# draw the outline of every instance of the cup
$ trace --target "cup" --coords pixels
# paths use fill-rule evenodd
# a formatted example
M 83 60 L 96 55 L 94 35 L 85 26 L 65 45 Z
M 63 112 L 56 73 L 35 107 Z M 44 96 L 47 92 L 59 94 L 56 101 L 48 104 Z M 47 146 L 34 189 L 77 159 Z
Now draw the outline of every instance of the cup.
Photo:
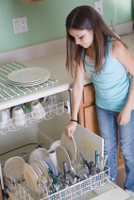
M 48 96 L 47 100 L 48 104 L 49 111 L 50 110 L 55 111 L 57 107 L 57 95 L 50 95 L 52 96 Z
M 31 103 L 29 102 L 25 103 L 24 102 L 23 107 L 24 113 L 26 114 L 31 112 Z
M 46 151 L 48 152 L 48 157 L 51 158 L 51 159 L 54 163 L 56 167 L 57 170 L 58 168 L 57 160 L 56 151 L 54 150 L 50 150 Z
M 36 101 L 35 101 L 31 103 L 31 116 L 34 120 L 35 119 L 39 120 L 45 117 L 46 113 L 43 107 L 40 102 Z
M 48 97 L 44 97 L 42 102 L 41 103 L 44 108 L 46 111 L 47 113 L 48 109 L 48 99 L 47 101 Z
M 25 125 L 27 121 L 26 120 L 26 116 L 22 108 L 20 107 L 14 107 L 12 111 L 12 119 L 15 126 L 24 126 Z
M 0 129 L 4 129 L 9 125 L 11 121 L 10 120 L 10 110 L 8 109 L 4 110 L 1 110 L 0 113 Z

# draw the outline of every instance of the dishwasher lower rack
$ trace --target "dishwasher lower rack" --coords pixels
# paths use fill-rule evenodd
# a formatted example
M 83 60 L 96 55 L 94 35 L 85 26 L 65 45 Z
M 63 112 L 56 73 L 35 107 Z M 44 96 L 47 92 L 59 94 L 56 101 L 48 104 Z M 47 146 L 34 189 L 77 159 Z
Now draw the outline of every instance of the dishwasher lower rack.
M 16 179 L 18 180 L 10 180 L 5 177 L 4 176 L 4 181 L 9 192 L 7 194 L 12 193 L 14 199 L 18 200 L 22 199 L 20 200 L 71 200 L 77 197 L 79 197 L 92 190 L 101 188 L 102 186 L 110 181 L 110 168 L 107 166 L 105 166 L 105 170 L 95 175 L 76 183 L 76 184 L 69 186 L 66 188 L 54 193 L 50 195 L 49 195 L 46 193 L 40 193 L 40 194 L 30 189 L 25 180 L 24 177 L 20 177 Z
M 46 105 L 42 104 L 42 105 L 44 109 L 44 115 L 40 114 L 36 115 L 37 116 L 33 115 L 33 112 L 28 113 L 23 115 L 19 117 L 19 121 L 18 118 L 9 118 L 8 120 L 4 120 L 1 122 L 0 123 L 0 132 L 3 136 L 4 135 L 9 131 L 14 131 L 18 130 L 22 127 L 27 127 L 33 122 L 35 122 L 40 123 L 43 119 L 47 120 L 52 119 L 55 115 L 59 115 L 59 116 L 64 113 L 64 101 L 63 101 L 59 99 L 58 98 L 56 103 Z

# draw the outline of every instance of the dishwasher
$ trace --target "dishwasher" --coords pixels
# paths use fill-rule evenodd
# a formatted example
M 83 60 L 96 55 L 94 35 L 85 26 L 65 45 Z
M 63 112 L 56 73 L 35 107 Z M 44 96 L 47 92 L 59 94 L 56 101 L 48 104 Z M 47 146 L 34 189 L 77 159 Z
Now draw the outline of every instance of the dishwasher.
M 65 143 L 61 145 L 63 141 L 62 137 L 66 138 L 65 133 L 64 134 L 65 126 L 69 123 L 71 116 L 71 88 L 70 90 L 45 96 L 42 94 L 41 98 L 37 98 L 32 101 L 26 101 L 24 103 L 5 108 L 1 112 L 9 116 L 7 119 L 0 122 L 0 173 L 1 187 L 3 199 L 16 200 L 63 200 L 80 199 L 87 200 L 91 199 L 96 200 L 115 199 L 122 200 L 129 199 L 129 195 L 123 190 L 111 182 L 110 177 L 110 169 L 105 164 L 104 168 L 104 142 L 102 138 L 78 124 L 71 142 L 75 144 L 72 148 L 67 138 Z M 16 66 L 25 67 L 15 61 L 14 63 L 4 66 L 0 68 L 0 75 L 2 82 L 6 80 L 3 74 L 7 72 Z M 37 154 L 43 150 L 46 152 L 45 158 L 48 165 L 45 172 L 40 167 L 41 174 L 39 174 L 39 168 L 34 162 L 44 158 L 40 158 L 45 154 Z M 56 173 L 53 167 L 47 159 L 50 157 L 51 152 L 56 150 L 58 163 L 59 167 Z M 38 108 L 37 106 L 36 115 L 33 116 L 32 108 L 38 104 L 42 106 L 44 115 L 38 116 Z M 24 110 L 24 123 L 20 123 L 18 112 L 13 110 Z M 75 157 L 68 163 L 65 158 L 74 151 L 75 147 Z M 89 173 L 89 166 L 91 170 L 91 164 L 96 167 L 96 173 Z M 49 81 L 45 87 L 56 83 L 55 79 Z M 61 151 L 64 146 L 68 147 L 62 152 L 67 152 L 63 158 Z M 5 93 L 5 99 L 7 94 L 13 92 L 13 87 L 9 92 L 8 88 Z M 52 149 L 52 147 L 56 142 L 58 143 L 57 147 Z M 25 93 L 27 89 L 24 86 L 23 90 Z M 1 101 L 6 101 L 6 99 L 3 100 L 0 95 Z M 1 95 L 3 90 L 1 87 Z M 40 90 L 40 87 L 35 89 Z M 13 96 L 12 96 L 12 98 L 18 98 Z M 35 152 L 38 152 L 35 154 L 31 154 Z M 54 156 L 52 160 L 54 162 Z M 97 171 L 97 166 L 99 170 Z

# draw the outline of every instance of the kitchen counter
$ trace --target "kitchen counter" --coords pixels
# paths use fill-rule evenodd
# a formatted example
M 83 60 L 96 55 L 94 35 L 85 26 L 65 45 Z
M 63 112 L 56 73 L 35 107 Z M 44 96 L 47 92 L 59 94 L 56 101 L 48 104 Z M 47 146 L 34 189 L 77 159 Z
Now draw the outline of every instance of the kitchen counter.
M 58 81 L 59 82 L 55 84 L 44 88 L 34 92 L 27 94 L 23 96 L 17 97 L 9 100 L 3 101 L 5 102 L 0 102 L 0 110 L 30 101 L 41 98 L 42 97 L 61 92 L 66 91 L 71 88 L 72 88 L 73 83 L 73 79 L 68 73 L 65 66 L 66 60 L 66 51 L 62 51 L 60 52 L 59 52 L 41 57 L 28 60 L 21 62 L 23 64 L 28 67 L 42 67 L 48 69 L 50 72 L 50 77 L 53 78 L 55 77 Z M 90 73 L 88 70 L 86 74 L 85 72 L 85 77 L 84 84 L 90 83 L 91 82 Z
M 7 100 L 3 102 L 0 102 L 0 110 L 14 106 L 20 104 L 40 98 L 46 96 L 53 94 L 62 92 L 72 88 L 73 83 L 73 79 L 68 73 L 65 66 L 66 60 L 66 51 L 61 51 L 55 53 L 46 55 L 41 57 L 36 57 L 35 55 L 35 58 L 29 60 L 21 61 L 20 62 L 28 67 L 43 67 L 49 70 L 51 78 L 55 78 L 54 77 L 58 80 L 58 83 L 55 84 L 44 88 L 26 95 L 14 98 L 14 99 Z M 129 47 L 129 50 L 132 56 L 134 57 L 134 33 L 132 33 L 128 35 L 121 36 L 121 40 L 126 43 Z M 89 70 L 87 69 L 86 73 L 85 74 L 84 84 L 87 84 L 92 82 Z

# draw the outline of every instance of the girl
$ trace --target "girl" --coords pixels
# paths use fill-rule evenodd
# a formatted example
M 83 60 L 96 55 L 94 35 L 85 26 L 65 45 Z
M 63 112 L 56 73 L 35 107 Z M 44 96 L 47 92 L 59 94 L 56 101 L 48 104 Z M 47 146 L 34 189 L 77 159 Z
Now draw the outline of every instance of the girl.
M 66 20 L 67 42 L 67 57 L 66 66 L 70 74 L 75 76 L 72 93 L 72 117 L 70 123 L 66 126 L 65 131 L 69 138 L 71 138 L 75 130 L 77 123 L 77 115 L 82 95 L 85 66 L 91 71 L 91 78 L 94 85 L 96 100 L 96 106 L 98 122 L 101 136 L 104 140 L 104 155 L 109 155 L 107 164 L 111 169 L 111 177 L 114 178 L 114 182 L 116 182 L 117 166 L 117 156 L 118 134 L 119 130 L 120 146 L 124 158 L 127 178 L 126 176 L 125 188 L 130 191 L 134 192 L 134 88 L 134 60 L 127 49 L 126 45 L 110 30 L 101 17 L 92 7 L 86 6 L 80 6 L 71 11 Z M 127 72 L 132 75 L 130 80 L 130 78 Z

